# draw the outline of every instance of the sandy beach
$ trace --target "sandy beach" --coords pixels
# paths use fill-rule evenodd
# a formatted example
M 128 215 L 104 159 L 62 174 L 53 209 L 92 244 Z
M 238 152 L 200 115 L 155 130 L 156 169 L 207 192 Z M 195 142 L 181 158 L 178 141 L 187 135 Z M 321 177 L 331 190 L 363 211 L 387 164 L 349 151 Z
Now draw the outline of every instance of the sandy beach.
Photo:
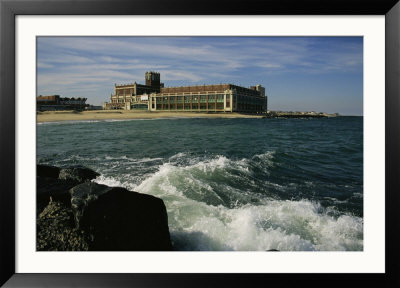
M 98 110 L 94 111 L 85 111 L 81 112 L 73 111 L 53 111 L 37 112 L 37 122 L 48 122 L 71 121 L 94 120 L 130 119 L 145 119 L 168 118 L 192 118 L 196 117 L 219 118 L 260 118 L 264 116 L 260 115 L 251 115 L 236 113 L 212 113 L 190 112 L 160 112 L 140 111 L 118 110 Z

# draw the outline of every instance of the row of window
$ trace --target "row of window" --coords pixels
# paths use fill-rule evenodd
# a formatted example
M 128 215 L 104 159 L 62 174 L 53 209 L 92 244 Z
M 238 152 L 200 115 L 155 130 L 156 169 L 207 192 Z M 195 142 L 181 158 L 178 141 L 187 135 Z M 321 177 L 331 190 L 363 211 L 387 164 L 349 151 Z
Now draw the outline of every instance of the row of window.
M 114 99 L 110 102 L 113 103 L 124 103 L 126 102 L 122 99 L 114 100 L 116 99 Z
M 207 99 L 208 96 L 208 99 L 224 99 L 224 94 L 209 94 L 211 95 L 203 94 L 196 94 L 194 95 L 177 95 L 165 96 L 167 95 L 159 96 L 155 96 L 157 100 L 162 99 L 167 100 L 168 98 L 172 99 L 176 98 L 180 99 L 184 97 L 185 100 L 194 99 Z M 226 96 L 229 98 L 229 95 Z
M 223 95 L 215 97 L 216 96 L 209 96 L 207 101 L 206 95 L 201 95 L 203 96 L 183 96 L 163 97 L 157 97 L 156 100 L 157 103 L 181 103 L 186 102 L 184 103 L 198 102 L 202 103 L 213 102 L 224 102 L 224 98 Z M 229 101 L 229 98 L 227 98 L 227 101 Z
M 240 103 L 255 104 L 253 103 L 261 104 L 265 102 L 265 99 L 263 98 L 249 97 L 241 96 L 237 96 L 237 102 Z
M 240 105 L 238 103 L 237 108 L 237 110 L 240 111 L 259 111 L 263 110 L 263 105 L 242 105 L 244 104 Z
M 209 104 L 208 106 L 203 104 L 198 105 L 196 102 L 196 104 L 188 105 L 164 105 L 160 104 L 154 105 L 154 102 L 152 105 L 153 110 L 154 109 L 156 105 L 156 109 L 159 110 L 206 110 L 222 110 L 225 108 L 224 107 L 223 103 L 217 103 L 217 105 L 213 104 Z
M 217 100 L 212 101 L 202 100 L 187 101 L 179 100 L 171 100 L 157 101 L 157 103 L 168 105 L 166 104 L 186 103 L 188 104 L 193 103 L 207 103 L 211 104 L 216 102 L 219 103 L 224 103 L 224 101 L 223 99 L 219 99 Z M 228 100 L 227 102 L 229 102 Z
M 116 94 L 119 95 L 132 94 L 134 93 L 134 89 L 116 89 Z

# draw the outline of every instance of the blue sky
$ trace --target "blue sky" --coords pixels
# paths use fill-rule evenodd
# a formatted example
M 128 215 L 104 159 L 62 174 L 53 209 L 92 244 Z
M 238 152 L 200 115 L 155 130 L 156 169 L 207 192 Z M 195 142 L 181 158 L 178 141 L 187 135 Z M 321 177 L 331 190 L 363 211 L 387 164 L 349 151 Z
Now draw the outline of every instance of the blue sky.
M 109 99 L 115 83 L 122 84 L 135 82 L 145 84 L 144 75 L 146 71 L 156 71 L 161 73 L 161 80 L 167 86 L 229 83 L 247 87 L 257 84 L 263 84 L 269 97 L 269 110 L 335 112 L 345 115 L 363 115 L 363 37 L 37 37 L 37 95 L 47 95 L 58 94 L 64 97 L 86 97 L 89 104 L 100 105 Z

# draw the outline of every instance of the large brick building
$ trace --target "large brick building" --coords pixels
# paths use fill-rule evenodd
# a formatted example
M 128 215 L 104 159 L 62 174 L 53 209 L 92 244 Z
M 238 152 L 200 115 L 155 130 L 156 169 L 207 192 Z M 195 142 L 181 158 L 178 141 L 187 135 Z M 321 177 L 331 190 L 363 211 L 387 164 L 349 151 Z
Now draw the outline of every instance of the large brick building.
M 205 112 L 235 112 L 258 113 L 264 113 L 267 109 L 267 97 L 265 94 L 265 88 L 260 85 L 252 86 L 248 88 L 230 84 L 203 85 L 172 87 L 164 88 L 164 84 L 160 82 L 160 74 L 155 72 L 146 72 L 145 76 L 146 84 L 144 85 L 135 83 L 128 85 L 115 85 L 114 90 L 114 95 L 111 95 L 110 103 L 104 103 L 104 109 L 144 109 L 152 111 L 182 111 Z

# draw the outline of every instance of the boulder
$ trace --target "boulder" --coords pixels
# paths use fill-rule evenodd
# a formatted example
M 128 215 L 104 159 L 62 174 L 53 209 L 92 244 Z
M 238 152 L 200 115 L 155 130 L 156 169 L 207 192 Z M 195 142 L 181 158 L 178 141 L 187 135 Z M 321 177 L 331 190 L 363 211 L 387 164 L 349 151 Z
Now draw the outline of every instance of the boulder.
M 62 168 L 46 165 L 38 165 L 37 172 L 37 250 L 51 251 L 56 250 L 70 251 L 74 250 L 83 251 L 89 250 L 96 251 L 168 251 L 172 250 L 168 226 L 168 220 L 165 206 L 162 200 L 153 196 L 130 191 L 124 188 L 106 186 L 89 181 L 100 175 L 92 170 L 81 166 Z
M 90 169 L 83 166 L 72 166 L 74 167 L 62 168 L 60 169 L 59 176 L 58 178 L 62 180 L 72 180 L 81 183 L 94 179 L 98 176 L 100 175 L 100 174 Z
M 58 201 L 69 207 L 71 204 L 71 196 L 69 192 L 69 189 L 83 182 L 96 178 L 99 174 L 88 168 L 81 166 L 76 166 L 65 168 L 59 168 L 51 165 L 37 164 L 37 213 L 40 213 L 45 206 L 49 204 L 50 200 Z
M 68 190 L 79 184 L 77 181 L 65 180 L 60 180 L 55 178 L 47 177 L 37 177 L 37 191 L 36 195 L 37 199 L 37 213 L 40 213 L 44 207 L 48 205 L 51 199 L 58 201 L 69 207 L 71 206 L 71 196 Z
M 37 176 L 39 177 L 58 178 L 59 176 L 60 168 L 53 166 L 41 164 L 38 164 L 37 167 Z
M 71 203 L 77 227 L 85 232 L 89 241 L 89 250 L 96 251 L 170 251 L 172 249 L 168 227 L 168 219 L 166 209 L 163 201 L 153 196 L 130 191 L 124 188 L 116 187 L 109 187 L 91 182 L 78 185 L 70 190 L 71 196 Z
M 70 189 L 69 193 L 70 197 L 70 202 L 74 213 L 74 217 L 76 225 L 76 228 L 79 228 L 79 223 L 83 213 L 85 209 L 89 204 L 97 199 L 101 195 L 111 190 L 112 188 L 105 185 L 98 184 L 93 182 L 85 182 Z
M 39 251 L 87 251 L 89 248 L 87 241 L 83 232 L 75 228 L 74 227 L 74 223 L 72 210 L 61 203 L 51 201 L 47 206 L 40 214 L 37 219 L 37 234 L 36 249 Z

